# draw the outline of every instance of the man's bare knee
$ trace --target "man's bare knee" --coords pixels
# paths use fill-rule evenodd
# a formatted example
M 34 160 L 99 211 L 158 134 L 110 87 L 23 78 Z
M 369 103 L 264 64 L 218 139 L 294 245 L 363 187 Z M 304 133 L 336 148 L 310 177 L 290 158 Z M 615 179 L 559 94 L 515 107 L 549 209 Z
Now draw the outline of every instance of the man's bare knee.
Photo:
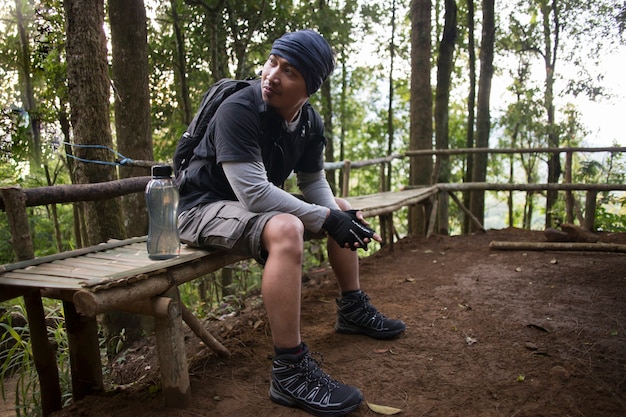
M 281 248 L 289 248 L 292 250 L 298 250 L 303 251 L 303 246 L 304 226 L 301 220 L 294 216 L 289 214 L 280 214 L 273 217 L 268 221 L 262 234 L 262 239 L 265 247 L 269 250 Z

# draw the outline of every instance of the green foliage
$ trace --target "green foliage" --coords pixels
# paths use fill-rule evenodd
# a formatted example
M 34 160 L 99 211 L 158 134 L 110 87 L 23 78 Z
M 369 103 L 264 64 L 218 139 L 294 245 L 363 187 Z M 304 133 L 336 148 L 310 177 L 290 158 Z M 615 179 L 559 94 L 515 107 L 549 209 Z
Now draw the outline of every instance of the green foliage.
M 626 179 L 626 159 L 622 153 L 611 153 L 601 160 L 593 159 L 584 159 L 579 162 L 577 171 L 575 173 L 575 180 L 593 183 L 624 183 Z M 596 217 L 595 227 L 599 230 L 615 232 L 626 232 L 626 196 L 624 192 L 604 192 L 599 194 L 597 202 Z
M 213 317 L 218 318 L 223 315 L 238 311 L 243 307 L 245 299 L 251 294 L 259 290 L 261 281 L 262 268 L 252 260 L 245 260 L 180 286 L 181 299 L 184 304 L 192 307 L 194 314 L 201 318 Z
M 597 230 L 626 233 L 626 195 L 619 196 L 611 194 L 604 194 L 600 200 L 601 205 L 596 209 L 595 227 Z
M 6 399 L 5 384 L 8 377 L 15 379 L 15 410 L 18 417 L 33 417 L 41 415 L 41 399 L 38 379 L 34 363 L 32 347 L 28 325 L 13 324 L 14 320 L 21 318 L 20 323 L 26 323 L 24 306 L 21 300 L 15 304 L 3 303 L 7 308 L 0 318 L 0 384 L 2 388 L 2 396 Z M 67 405 L 71 400 L 71 385 L 69 351 L 63 316 L 59 303 L 46 303 L 44 307 L 49 339 L 55 344 L 56 349 L 57 365 L 59 372 L 59 380 L 61 388 L 63 405 Z

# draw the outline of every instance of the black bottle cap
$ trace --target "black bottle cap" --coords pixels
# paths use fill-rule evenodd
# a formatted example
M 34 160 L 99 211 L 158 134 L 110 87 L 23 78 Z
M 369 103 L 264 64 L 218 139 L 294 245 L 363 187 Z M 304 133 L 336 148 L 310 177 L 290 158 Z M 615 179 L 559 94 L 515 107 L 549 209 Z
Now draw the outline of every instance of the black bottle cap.
M 151 167 L 151 172 L 153 177 L 171 177 L 172 173 L 172 167 L 169 165 L 156 165 Z

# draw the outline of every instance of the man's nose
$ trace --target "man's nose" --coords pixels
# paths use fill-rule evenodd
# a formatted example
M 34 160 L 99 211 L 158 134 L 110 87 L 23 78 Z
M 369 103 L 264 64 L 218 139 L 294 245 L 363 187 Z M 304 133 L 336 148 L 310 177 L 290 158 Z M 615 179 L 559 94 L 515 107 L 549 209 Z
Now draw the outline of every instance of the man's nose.
M 267 77 L 270 82 L 275 83 L 279 82 L 280 79 L 279 75 L 280 73 L 280 69 L 277 65 L 276 67 L 270 68 L 268 72 Z

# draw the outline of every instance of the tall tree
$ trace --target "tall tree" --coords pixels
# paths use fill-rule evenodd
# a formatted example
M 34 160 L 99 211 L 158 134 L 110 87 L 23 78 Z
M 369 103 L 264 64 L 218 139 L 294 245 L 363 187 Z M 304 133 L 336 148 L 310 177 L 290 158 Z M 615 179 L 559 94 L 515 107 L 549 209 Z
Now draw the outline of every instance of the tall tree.
M 180 86 L 180 90 L 179 94 L 181 106 L 183 110 L 183 123 L 186 125 L 190 124 L 195 112 L 191 105 L 187 72 L 187 62 L 185 40 L 185 35 L 182 22 L 179 15 L 178 10 L 181 0 L 170 0 L 171 25 L 173 27 L 175 43 L 174 64 L 174 76 Z
M 449 149 L 449 106 L 451 83 L 451 78 L 454 66 L 454 49 L 456 44 L 457 30 L 457 8 L 455 0 L 445 0 L 444 30 L 439 46 L 437 65 L 437 82 L 435 100 L 435 141 L 437 149 Z M 433 176 L 436 182 L 447 183 L 450 179 L 449 155 L 438 155 L 436 166 Z M 439 234 L 448 234 L 448 205 L 446 193 L 441 193 L 439 197 L 447 201 L 440 201 L 439 207 L 440 221 L 438 225 Z
M 118 152 L 127 157 L 139 160 L 153 160 L 153 152 L 151 132 L 151 117 L 149 79 L 146 13 L 143 0 L 108 0 L 109 20 L 111 31 L 112 57 L 112 76 L 114 89 L 115 126 Z M 142 194 L 136 193 L 124 197 L 122 201 L 125 215 L 125 228 L 129 236 L 141 236 L 147 233 L 147 220 L 145 199 Z M 120 177 L 126 178 L 149 175 L 149 171 L 141 167 L 121 166 Z
M 327 140 L 327 145 L 325 151 L 325 159 L 328 161 L 334 161 L 335 137 L 333 118 L 335 104 L 332 95 L 332 79 L 329 77 L 322 85 L 319 93 L 321 105 L 318 109 L 320 110 L 323 119 L 325 136 Z M 334 31 L 331 25 L 321 23 L 319 32 L 326 37 L 327 41 L 332 42 L 331 37 Z M 330 14 L 325 2 L 320 2 L 320 13 L 330 17 L 326 22 L 331 22 Z M 327 173 L 327 177 L 329 177 L 331 189 L 336 190 L 336 185 L 333 174 Z
M 482 0 L 482 37 L 479 57 L 480 61 L 479 89 L 478 93 L 476 147 L 486 149 L 489 145 L 491 123 L 490 118 L 490 103 L 491 87 L 494 70 L 493 65 L 495 38 L 495 19 L 494 0 Z M 488 154 L 475 154 L 472 176 L 472 182 L 484 182 L 486 178 Z M 484 220 L 484 191 L 472 191 L 470 198 L 470 211 L 482 224 Z M 469 227 L 471 232 L 477 232 L 477 225 L 473 224 Z
M 24 0 L 15 0 L 15 7 L 20 45 L 20 50 L 18 54 L 19 70 L 19 76 L 22 87 L 24 111 L 29 115 L 29 127 L 28 132 L 31 144 L 31 159 L 35 167 L 39 167 L 41 163 L 41 141 L 40 118 L 35 98 L 32 73 L 30 44 L 27 19 L 23 12 Z
M 430 79 L 431 65 L 431 10 L 432 6 L 430 0 L 412 0 L 410 12 L 411 28 L 411 85 L 410 108 L 410 130 L 409 149 L 413 150 L 422 149 L 432 149 L 432 137 L 433 133 L 432 118 L 432 92 Z M 429 183 L 433 165 L 431 156 L 413 157 L 410 166 L 410 185 L 424 185 Z M 426 216 L 421 206 L 409 209 L 409 234 L 416 235 L 425 233 Z
M 544 102 L 547 120 L 547 129 L 548 145 L 551 147 L 559 147 L 560 141 L 555 119 L 554 91 L 555 75 L 555 68 L 559 43 L 559 36 L 560 28 L 558 6 L 558 0 L 540 0 L 540 6 L 544 38 L 543 51 L 542 55 L 544 60 L 545 68 L 545 79 Z M 548 183 L 557 183 L 561 175 L 560 153 L 554 153 L 549 155 L 548 166 Z M 546 195 L 546 214 L 545 223 L 546 227 L 552 227 L 552 222 L 553 214 L 552 210 L 558 198 L 558 190 L 547 190 Z
M 476 103 L 476 59 L 474 25 L 474 0 L 467 0 L 467 19 L 468 41 L 467 45 L 468 55 L 468 82 L 469 88 L 467 100 L 467 122 L 466 139 L 465 148 L 474 148 L 475 107 Z M 473 158 L 471 154 L 466 157 L 466 164 L 464 178 L 464 182 L 471 182 L 473 166 Z M 469 232 L 470 222 L 469 216 L 464 216 L 462 227 L 463 234 Z M 469 207 L 470 196 L 470 192 L 463 192 L 463 202 L 466 207 Z
M 111 30 L 112 58 L 112 77 L 114 88 L 114 111 L 116 136 L 119 153 L 131 159 L 144 160 L 154 160 L 151 132 L 151 119 L 150 96 L 148 81 L 148 56 L 146 12 L 143 0 L 108 0 L 109 21 Z M 125 223 L 125 229 L 128 236 L 141 236 L 148 233 L 148 220 L 145 196 L 141 193 L 134 193 L 123 197 L 122 201 Z M 139 315 L 120 312 L 112 312 L 105 315 L 105 324 L 109 339 L 124 333 L 129 344 L 142 338 L 141 319 Z M 121 166 L 120 177 L 129 178 L 150 174 L 149 170 L 143 167 Z
M 325 157 L 326 161 L 335 161 L 335 150 L 337 147 L 339 151 L 337 156 L 339 160 L 345 160 L 345 146 L 348 129 L 349 131 L 350 109 L 348 95 L 350 76 L 349 71 L 350 53 L 354 52 L 352 48 L 353 42 L 351 38 L 351 32 L 355 26 L 353 26 L 356 2 L 346 2 L 339 15 L 339 23 L 337 26 L 339 34 L 333 47 L 336 53 L 337 67 L 334 73 L 340 73 L 339 92 L 335 114 L 338 121 L 338 134 L 334 135 L 328 142 L 325 153 Z M 337 190 L 343 188 L 343 178 L 341 175 L 336 181 L 335 170 L 327 171 L 326 176 L 333 191 L 337 194 Z
M 116 171 L 113 161 L 112 153 L 107 150 L 113 147 L 109 116 L 110 80 L 108 70 L 106 40 L 104 29 L 104 9 L 103 0 L 65 0 L 64 7 L 66 16 L 68 89 L 74 140 L 77 146 L 75 154 L 80 160 L 76 165 L 76 178 L 79 183 L 97 183 L 116 179 Z M 112 238 L 126 238 L 123 226 L 121 204 L 116 198 L 95 203 L 85 203 L 85 210 L 88 244 L 98 244 Z
M 389 60 L 390 64 L 389 77 L 389 92 L 387 118 L 387 131 L 388 135 L 387 144 L 387 157 L 393 154 L 394 135 L 394 110 L 393 106 L 394 100 L 394 70 L 396 46 L 395 47 L 396 25 L 396 1 L 392 0 L 391 10 L 392 12 L 390 25 L 391 27 L 391 36 L 389 44 L 389 51 L 390 55 Z M 385 168 L 383 181 L 380 182 L 382 186 L 380 191 L 387 191 L 391 190 L 392 163 L 391 161 L 386 164 Z

